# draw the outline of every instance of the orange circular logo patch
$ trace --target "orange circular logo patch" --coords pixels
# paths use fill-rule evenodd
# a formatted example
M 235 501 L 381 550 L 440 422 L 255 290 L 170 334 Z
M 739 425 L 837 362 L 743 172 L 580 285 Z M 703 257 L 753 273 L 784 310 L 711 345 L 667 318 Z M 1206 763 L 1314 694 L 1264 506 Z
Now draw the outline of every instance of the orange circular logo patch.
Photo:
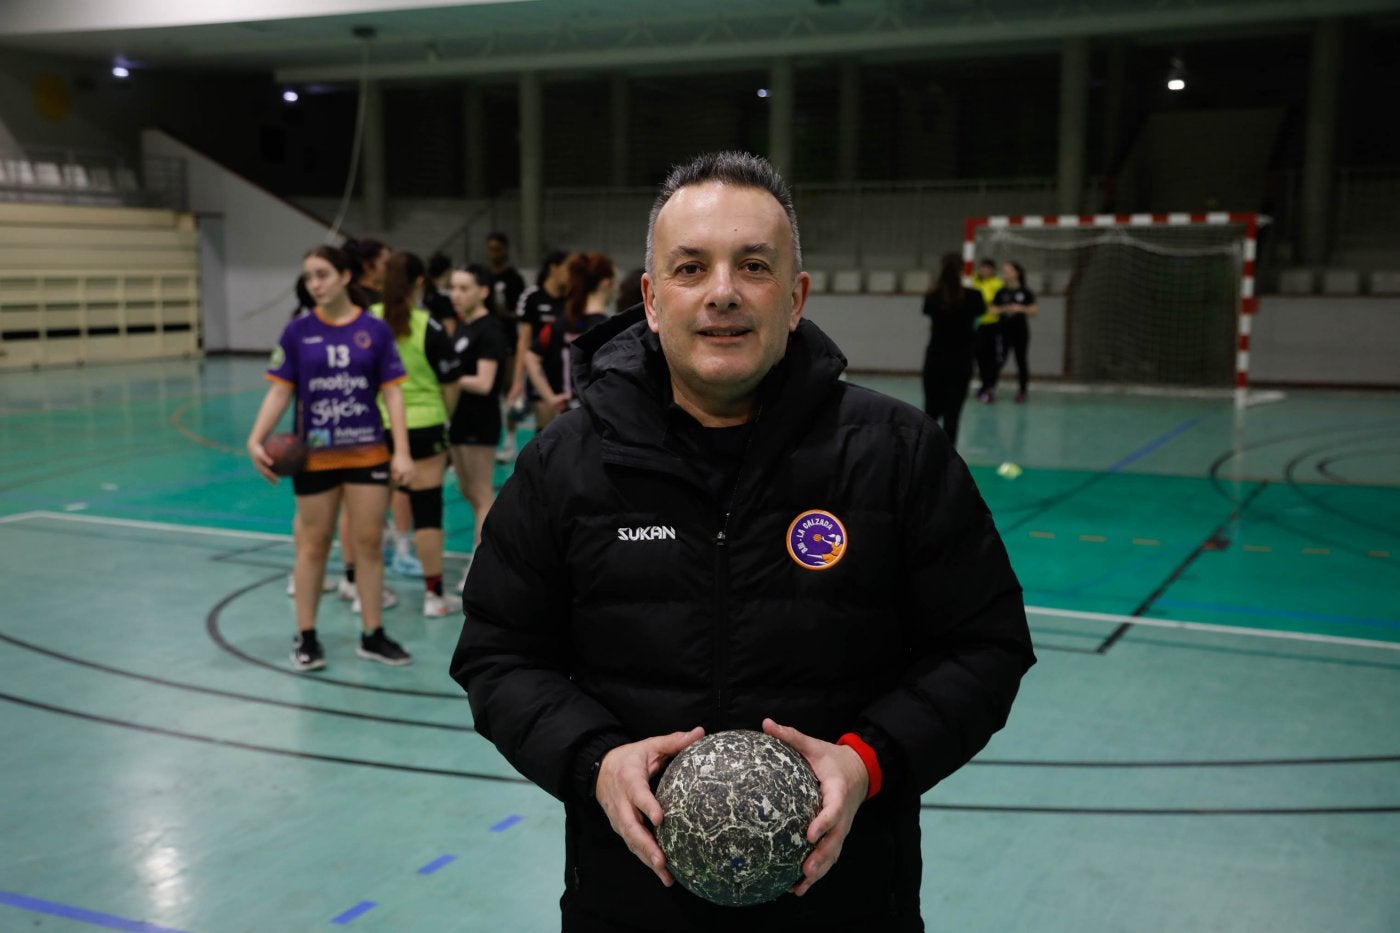
M 786 543 L 789 555 L 802 569 L 819 571 L 830 569 L 842 560 L 848 547 L 846 531 L 841 521 L 833 514 L 824 510 L 808 510 L 798 515 L 789 526 Z

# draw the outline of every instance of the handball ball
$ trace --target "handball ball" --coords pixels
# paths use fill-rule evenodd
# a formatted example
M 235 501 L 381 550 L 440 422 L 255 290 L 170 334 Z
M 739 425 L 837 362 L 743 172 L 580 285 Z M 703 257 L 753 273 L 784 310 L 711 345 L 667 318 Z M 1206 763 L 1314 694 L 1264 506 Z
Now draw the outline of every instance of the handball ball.
M 266 438 L 263 443 L 264 450 L 272 460 L 271 470 L 279 476 L 291 476 L 304 468 L 307 457 L 307 449 L 305 444 L 297 435 L 289 433 L 274 433 Z
M 746 906 L 774 900 L 802 880 L 802 863 L 813 848 L 805 836 L 820 807 L 820 784 L 806 760 L 788 745 L 762 732 L 735 729 L 706 736 L 685 749 L 669 763 L 655 794 L 665 813 L 656 834 L 671 873 L 684 888 L 709 901 L 726 906 Z
M 997 469 L 997 474 L 1006 479 L 1014 479 L 1018 477 L 1022 474 L 1022 469 L 1015 462 L 1003 462 Z

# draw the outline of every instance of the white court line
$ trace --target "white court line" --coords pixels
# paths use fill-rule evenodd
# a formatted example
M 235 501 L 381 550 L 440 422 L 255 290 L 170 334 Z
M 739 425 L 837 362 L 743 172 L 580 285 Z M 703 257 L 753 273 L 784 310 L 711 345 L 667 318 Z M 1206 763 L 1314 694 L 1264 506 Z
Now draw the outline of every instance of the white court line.
M 201 526 L 116 518 L 39 510 L 0 517 L 0 522 L 7 522 L 38 518 L 130 528 L 144 530 L 170 532 L 184 532 L 212 536 L 282 542 L 291 542 L 291 534 L 282 534 L 210 528 Z M 444 557 L 465 558 L 469 554 L 462 552 L 444 551 Z
M 1391 650 L 1400 650 L 1400 643 L 1232 626 L 1185 621 L 1120 615 L 1026 605 L 1027 614 L 1077 619 L 1116 625 L 1126 623 L 1139 626 L 1278 639 Z M 277 541 L 291 541 L 291 535 L 207 528 L 207 527 L 54 512 L 40 510 L 0 517 L 0 524 L 38 518 L 159 531 L 187 532 L 212 536 Z M 465 558 L 468 554 L 457 552 L 445 552 L 445 556 Z
M 1343 645 L 1392 650 L 1400 650 L 1400 643 L 1292 632 L 1232 626 L 1216 624 L 1143 617 L 1136 617 L 1043 607 L 1026 605 L 1027 613 L 1103 622 L 1116 625 L 1125 623 L 1150 627 L 1301 641 L 1324 644 Z

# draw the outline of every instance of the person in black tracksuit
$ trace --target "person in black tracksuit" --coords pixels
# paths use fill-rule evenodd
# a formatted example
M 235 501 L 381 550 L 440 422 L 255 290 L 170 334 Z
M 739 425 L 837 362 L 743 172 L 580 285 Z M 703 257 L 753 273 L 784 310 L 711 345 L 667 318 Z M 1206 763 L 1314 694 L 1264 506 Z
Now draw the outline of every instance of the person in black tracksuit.
M 1028 319 L 1038 312 L 1035 294 L 1025 285 L 1025 270 L 1019 263 L 1007 262 L 1002 264 L 1002 278 L 1004 285 L 993 298 L 992 309 L 999 317 L 1006 357 L 1014 356 L 1017 368 L 1018 390 L 1015 401 L 1019 403 L 1026 401 L 1029 373 L 1027 354 L 1029 339 Z
M 723 152 L 675 169 L 657 202 L 644 309 L 614 318 L 579 338 L 573 372 L 582 408 L 565 413 L 524 448 L 489 517 L 464 590 L 465 623 L 450 667 L 467 691 L 477 727 L 520 772 L 566 804 L 564 931 L 921 930 L 919 795 L 967 762 L 1005 722 L 1022 676 L 1034 661 L 1020 588 L 985 503 L 945 436 L 918 409 L 840 380 L 846 359 L 801 313 L 808 290 L 786 188 L 764 159 Z M 713 906 L 672 881 L 645 821 L 664 817 L 648 785 L 668 759 L 708 731 L 762 728 L 802 753 L 822 781 L 822 807 L 808 834 L 819 841 L 791 895 L 743 909 Z
M 961 412 L 966 400 L 971 379 L 977 321 L 987 311 L 981 292 L 963 286 L 961 278 L 962 258 L 954 252 L 943 256 L 939 277 L 924 297 L 922 313 L 930 319 L 930 335 L 925 355 L 922 374 L 925 401 L 924 410 L 935 421 L 941 419 L 943 428 L 951 443 L 956 444 Z

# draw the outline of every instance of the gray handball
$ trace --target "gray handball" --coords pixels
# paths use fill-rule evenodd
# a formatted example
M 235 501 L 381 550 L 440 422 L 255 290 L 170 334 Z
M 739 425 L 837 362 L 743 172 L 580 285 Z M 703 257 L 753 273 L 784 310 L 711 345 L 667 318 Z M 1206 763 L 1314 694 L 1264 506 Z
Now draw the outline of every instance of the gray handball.
M 807 830 L 820 808 L 820 785 L 810 766 L 797 751 L 775 738 L 754 730 L 733 730 L 704 737 L 681 752 L 669 763 L 655 794 L 665 814 L 656 834 L 670 872 L 682 886 L 704 899 L 724 906 L 745 906 L 771 901 L 792 888 L 802 877 L 802 863 L 814 847 L 806 839 Z

